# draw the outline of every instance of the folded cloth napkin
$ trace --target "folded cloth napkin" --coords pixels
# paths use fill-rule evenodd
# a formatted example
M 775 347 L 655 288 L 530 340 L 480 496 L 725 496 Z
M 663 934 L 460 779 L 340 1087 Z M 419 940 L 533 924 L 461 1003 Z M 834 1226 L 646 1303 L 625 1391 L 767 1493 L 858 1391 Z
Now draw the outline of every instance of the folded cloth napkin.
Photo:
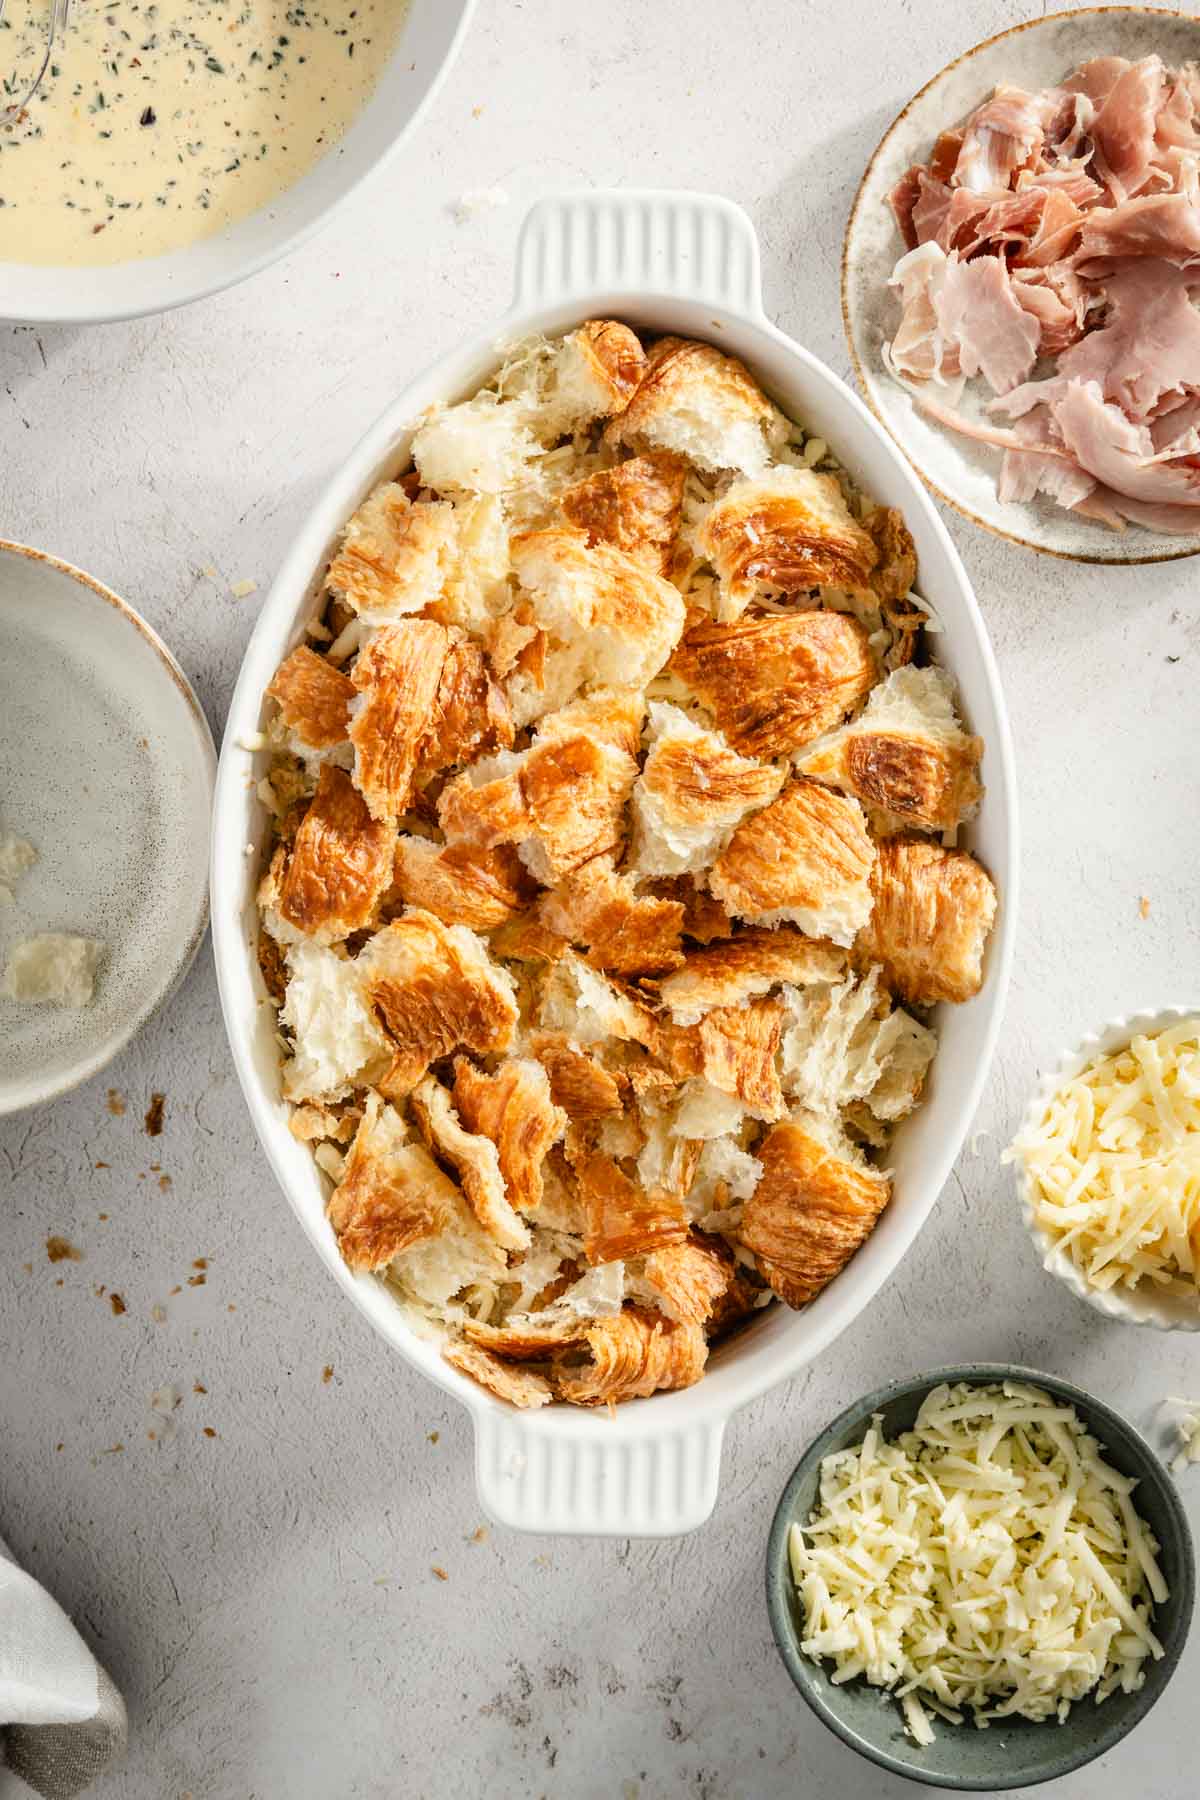
M 17 1567 L 0 1538 L 0 1762 L 44 1800 L 72 1800 L 123 1754 L 127 1739 L 126 1711 L 121 1695 L 56 1602 L 34 1579 Z

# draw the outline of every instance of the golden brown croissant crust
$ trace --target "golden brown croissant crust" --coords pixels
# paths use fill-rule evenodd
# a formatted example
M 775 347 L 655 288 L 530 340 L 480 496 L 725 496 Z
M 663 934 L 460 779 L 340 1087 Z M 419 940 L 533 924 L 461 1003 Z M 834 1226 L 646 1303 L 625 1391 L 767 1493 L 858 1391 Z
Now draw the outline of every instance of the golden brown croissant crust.
M 835 1153 L 800 1123 L 791 1120 L 775 1126 L 755 1152 L 765 1170 L 752 1197 L 745 1204 L 739 1236 L 743 1245 L 756 1254 L 759 1270 L 775 1292 L 791 1306 L 805 1305 L 831 1281 L 867 1237 L 891 1195 L 891 1183 L 875 1169 L 860 1168 Z
M 982 866 L 966 852 L 945 848 L 924 838 L 903 837 L 882 841 L 871 880 L 874 903 L 872 915 L 856 940 L 855 953 L 862 961 L 881 964 L 887 987 L 911 1004 L 929 1006 L 939 1001 L 962 1002 L 974 997 L 982 984 L 982 953 L 995 916 L 997 892 Z
M 845 614 L 817 609 L 807 612 L 744 617 L 728 625 L 703 620 L 688 630 L 672 656 L 669 668 L 711 712 L 733 747 L 746 756 L 768 759 L 788 754 L 835 727 L 862 701 L 879 675 L 863 626 Z

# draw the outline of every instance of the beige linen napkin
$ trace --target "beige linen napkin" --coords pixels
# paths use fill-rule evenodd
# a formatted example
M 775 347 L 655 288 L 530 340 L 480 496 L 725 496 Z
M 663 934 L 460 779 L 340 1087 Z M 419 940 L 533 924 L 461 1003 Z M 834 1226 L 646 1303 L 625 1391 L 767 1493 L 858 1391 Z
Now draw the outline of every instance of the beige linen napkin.
M 71 1800 L 123 1754 L 128 1737 L 124 1701 L 104 1669 L 98 1664 L 64 1612 L 43 1588 L 12 1561 L 11 1554 L 0 1538 L 0 1763 L 20 1778 L 32 1792 L 46 1800 Z

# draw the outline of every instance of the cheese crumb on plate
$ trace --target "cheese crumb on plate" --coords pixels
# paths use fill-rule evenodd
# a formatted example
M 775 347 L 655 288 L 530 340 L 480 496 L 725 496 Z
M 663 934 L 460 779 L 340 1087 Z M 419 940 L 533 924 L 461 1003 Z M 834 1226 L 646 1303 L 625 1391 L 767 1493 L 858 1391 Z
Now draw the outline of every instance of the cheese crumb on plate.
M 30 842 L 0 829 L 0 904 L 10 904 L 14 897 L 13 890 L 18 880 L 38 859 L 37 851 Z
M 11 950 L 0 986 L 0 995 L 13 1001 L 83 1008 L 91 1002 L 96 972 L 105 947 L 100 941 L 66 934 L 50 933 L 28 938 L 16 944 Z

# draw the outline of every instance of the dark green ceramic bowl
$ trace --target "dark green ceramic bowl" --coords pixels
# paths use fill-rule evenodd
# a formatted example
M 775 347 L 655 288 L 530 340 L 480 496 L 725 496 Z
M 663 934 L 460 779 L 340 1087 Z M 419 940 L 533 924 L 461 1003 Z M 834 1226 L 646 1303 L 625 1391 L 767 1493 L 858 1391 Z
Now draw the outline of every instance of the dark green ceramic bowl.
M 824 1724 L 860 1755 L 909 1780 L 961 1791 L 990 1791 L 1028 1786 L 1061 1778 L 1112 1748 L 1148 1713 L 1170 1680 L 1185 1644 L 1193 1607 L 1195 1571 L 1190 1529 L 1170 1475 L 1139 1433 L 1108 1406 L 1062 1379 L 1013 1365 L 968 1363 L 897 1381 L 851 1405 L 807 1449 L 783 1492 L 770 1532 L 766 1571 L 767 1602 L 773 1631 L 785 1665 L 800 1694 Z M 1154 1611 L 1153 1626 L 1166 1652 L 1161 1660 L 1145 1663 L 1146 1681 L 1136 1694 L 1115 1693 L 1098 1707 L 1086 1698 L 1073 1706 L 1066 1722 L 996 1721 L 983 1731 L 968 1721 L 957 1727 L 935 1720 L 936 1742 L 922 1749 L 907 1738 L 896 1702 L 861 1680 L 836 1687 L 824 1665 L 802 1653 L 803 1611 L 789 1569 L 787 1542 L 790 1524 L 808 1520 L 816 1500 L 820 1462 L 827 1455 L 859 1443 L 873 1414 L 881 1413 L 887 1438 L 910 1428 L 927 1393 L 942 1382 L 998 1383 L 1008 1378 L 1034 1384 L 1075 1407 L 1115 1469 L 1138 1480 L 1133 1504 L 1157 1537 L 1169 1598 Z

